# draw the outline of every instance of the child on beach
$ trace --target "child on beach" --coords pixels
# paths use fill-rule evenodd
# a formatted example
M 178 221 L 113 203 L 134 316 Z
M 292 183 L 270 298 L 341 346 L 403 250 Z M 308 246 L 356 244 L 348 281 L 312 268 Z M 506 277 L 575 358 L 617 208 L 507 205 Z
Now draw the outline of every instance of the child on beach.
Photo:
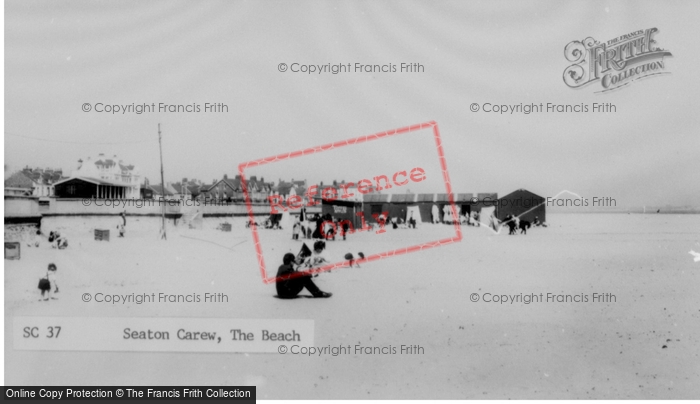
M 295 256 L 288 252 L 283 258 L 283 264 L 278 268 L 276 287 L 277 293 L 280 298 L 289 299 L 295 298 L 305 288 L 316 298 L 327 298 L 333 295 L 330 293 L 324 292 L 319 289 L 312 280 L 311 275 L 303 275 L 295 277 L 290 276 L 296 272 L 294 266 Z
M 326 245 L 324 241 L 319 240 L 314 243 L 314 249 L 311 255 L 305 261 L 305 266 L 308 268 L 319 268 L 325 264 L 329 262 L 324 252 Z
M 54 293 L 58 293 L 59 290 L 56 282 L 57 278 L 56 274 L 57 268 L 54 263 L 49 263 L 46 277 L 41 279 L 38 286 L 41 291 L 41 296 L 44 301 L 48 301 L 50 299 L 57 299 L 51 295 L 51 289 L 54 288 Z

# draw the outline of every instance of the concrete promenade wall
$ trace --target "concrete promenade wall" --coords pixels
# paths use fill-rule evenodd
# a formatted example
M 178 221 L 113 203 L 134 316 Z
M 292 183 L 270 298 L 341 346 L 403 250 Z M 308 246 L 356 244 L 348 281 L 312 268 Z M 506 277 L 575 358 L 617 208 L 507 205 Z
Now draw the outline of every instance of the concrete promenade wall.
M 160 216 L 164 204 L 166 216 L 171 217 L 177 217 L 190 215 L 200 212 L 206 217 L 245 216 L 249 213 L 245 203 L 239 202 L 229 204 L 187 200 L 168 200 L 164 201 L 133 199 L 60 199 L 52 198 L 48 199 L 48 205 L 44 202 L 40 205 L 36 198 L 16 198 L 5 196 L 5 217 L 65 216 L 101 216 L 118 215 L 125 211 L 128 216 Z M 254 215 L 259 216 L 269 215 L 270 207 L 268 203 L 262 202 L 257 202 L 252 204 Z M 310 213 L 320 213 L 320 208 L 313 207 L 306 210 Z

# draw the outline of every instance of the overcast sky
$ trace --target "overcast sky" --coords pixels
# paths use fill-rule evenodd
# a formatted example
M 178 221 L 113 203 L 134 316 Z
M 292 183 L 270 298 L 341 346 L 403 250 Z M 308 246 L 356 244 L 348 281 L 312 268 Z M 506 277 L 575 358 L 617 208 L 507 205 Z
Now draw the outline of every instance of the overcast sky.
M 157 123 L 162 124 L 166 182 L 186 177 L 210 181 L 235 174 L 241 162 L 433 120 L 439 124 L 454 192 L 498 192 L 500 196 L 522 187 L 546 197 L 565 189 L 587 197 L 611 196 L 624 206 L 700 204 L 697 180 L 700 170 L 697 96 L 700 92 L 697 22 L 700 17 L 699 2 L 524 2 L 403 2 L 141 1 L 20 1 L 5 2 L 5 163 L 15 170 L 25 165 L 74 169 L 78 159 L 99 153 L 116 154 L 128 164 L 135 164 L 153 182 L 159 182 Z M 658 28 L 656 43 L 674 55 L 665 59 L 667 75 L 641 80 L 619 91 L 599 95 L 600 83 L 574 90 L 563 84 L 562 73 L 570 64 L 563 55 L 568 42 L 591 37 L 601 41 L 652 27 Z M 268 179 L 353 180 L 361 174 L 352 167 L 368 167 L 380 174 L 435 155 L 434 142 L 427 148 L 394 142 L 380 154 L 350 154 L 323 164 L 269 165 Z M 469 112 L 470 103 L 545 103 L 568 104 L 615 103 L 616 113 L 551 113 L 507 115 Z M 278 71 L 278 64 L 393 64 L 422 63 L 423 73 L 379 73 L 307 74 Z M 227 104 L 228 112 L 115 114 L 81 111 L 85 104 Z

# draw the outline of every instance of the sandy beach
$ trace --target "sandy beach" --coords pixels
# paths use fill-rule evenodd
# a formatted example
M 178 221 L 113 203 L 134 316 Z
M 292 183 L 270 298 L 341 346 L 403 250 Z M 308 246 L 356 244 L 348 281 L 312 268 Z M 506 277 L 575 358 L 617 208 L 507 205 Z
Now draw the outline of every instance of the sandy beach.
M 115 228 L 115 217 L 44 218 L 43 230 L 59 230 L 71 241 L 68 250 L 54 250 L 44 241 L 38 248 L 22 246 L 22 260 L 5 262 L 5 383 L 9 385 L 237 385 L 256 385 L 259 398 L 277 399 L 548 398 L 571 399 L 591 398 L 686 399 L 699 397 L 700 266 L 687 251 L 700 249 L 700 215 L 550 214 L 550 228 L 533 228 L 525 235 L 494 234 L 487 229 L 463 226 L 462 242 L 321 274 L 316 280 L 321 289 L 334 293 L 331 299 L 277 300 L 274 286 L 262 283 L 249 230 L 241 218 L 205 218 L 202 230 L 168 225 L 168 240 L 159 240 L 157 218 L 129 218 L 126 238 L 117 238 L 114 230 L 110 242 L 94 241 L 94 228 Z M 309 356 L 253 353 L 241 354 L 20 351 L 13 349 L 12 317 L 19 316 L 144 317 L 187 317 L 315 320 L 315 346 L 378 346 L 421 345 L 425 353 L 418 355 L 371 355 L 357 354 Z M 450 226 L 425 224 L 416 229 L 389 229 L 385 235 L 366 234 L 328 242 L 328 256 L 340 260 L 346 252 L 375 252 L 455 234 Z M 227 293 L 231 301 L 225 304 L 112 305 L 81 302 L 81 293 Z M 496 295 L 549 295 L 614 295 L 615 302 L 484 302 Z M 270 257 L 279 252 L 279 262 L 266 263 L 276 270 L 285 251 L 297 252 L 302 242 L 292 241 L 288 231 L 260 230 Z M 40 302 L 36 284 L 50 261 L 58 265 L 60 299 Z M 230 234 L 215 229 L 224 220 L 234 224 Z M 474 292 L 481 298 L 477 303 L 469 299 Z

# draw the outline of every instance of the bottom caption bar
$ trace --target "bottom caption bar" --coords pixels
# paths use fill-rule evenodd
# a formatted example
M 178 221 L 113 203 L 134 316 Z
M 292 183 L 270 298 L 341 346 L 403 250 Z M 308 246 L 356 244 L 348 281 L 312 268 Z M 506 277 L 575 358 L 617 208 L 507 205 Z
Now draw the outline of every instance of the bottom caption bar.
M 242 352 L 278 354 L 280 347 L 292 342 L 312 347 L 314 342 L 314 320 L 270 319 L 185 318 L 156 318 L 138 317 L 128 318 L 106 317 L 44 317 L 21 316 L 13 318 L 14 350 L 79 351 L 179 352 L 210 352 L 229 353 Z
M 136 399 L 218 399 L 234 400 L 243 403 L 247 402 L 252 403 L 256 401 L 256 386 L 201 387 L 102 387 L 60 387 L 32 386 L 24 387 L 4 386 L 3 398 L 7 400 L 42 399 Z

